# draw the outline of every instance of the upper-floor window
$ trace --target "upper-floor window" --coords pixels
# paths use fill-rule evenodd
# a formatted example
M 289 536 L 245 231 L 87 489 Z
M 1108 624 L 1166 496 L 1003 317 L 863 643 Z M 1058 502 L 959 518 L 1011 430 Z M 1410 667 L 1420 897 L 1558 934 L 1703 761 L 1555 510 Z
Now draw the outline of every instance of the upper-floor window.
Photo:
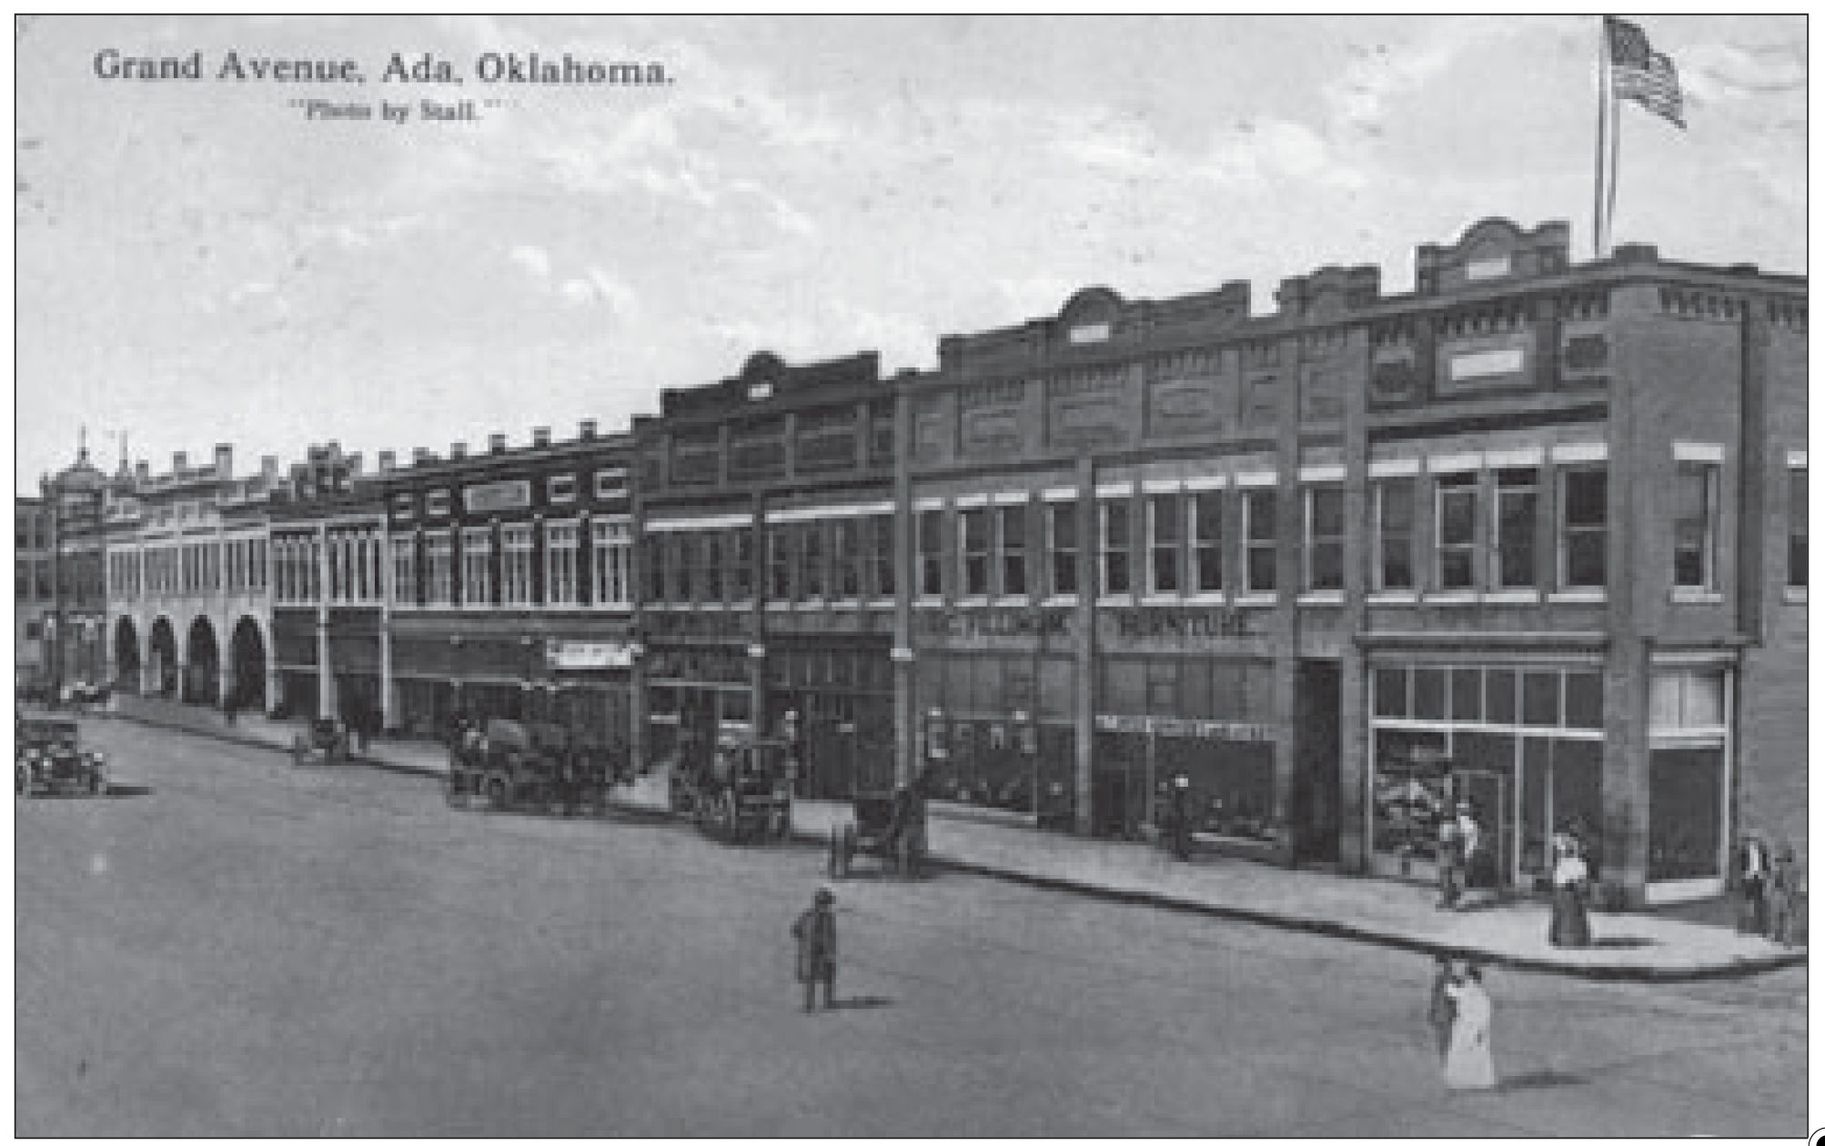
M 1678 461 L 1675 468 L 1674 481 L 1673 559 L 1674 587 L 1709 591 L 1717 588 L 1717 506 L 1719 465 L 1710 462 Z
M 426 567 L 425 600 L 428 605 L 445 605 L 454 603 L 452 539 L 450 533 L 440 530 L 425 535 L 425 557 Z
M 1276 508 L 1277 490 L 1270 487 L 1253 487 L 1242 490 L 1245 546 L 1245 590 L 1250 593 L 1273 593 L 1277 587 L 1277 533 Z
M 1000 581 L 999 590 L 1003 596 L 1025 596 L 1028 592 L 1027 561 L 1027 506 L 1023 504 L 998 506 L 995 512 Z
M 699 549 L 697 536 L 690 531 L 668 534 L 665 540 L 671 551 L 669 566 L 671 577 L 668 600 L 683 603 L 694 599 L 696 582 L 699 578 Z
M 842 600 L 857 600 L 861 595 L 861 518 L 845 517 L 833 521 L 833 597 Z
M 450 494 L 448 489 L 436 489 L 426 492 L 426 507 L 425 512 L 428 517 L 447 517 L 450 510 Z
M 1074 595 L 1078 590 L 1078 561 L 1079 551 L 1077 505 L 1076 501 L 1053 501 L 1046 504 L 1046 517 L 1050 563 L 1050 593 L 1061 596 Z
M 1788 473 L 1789 489 L 1787 562 L 1786 585 L 1791 588 L 1802 589 L 1807 586 L 1808 542 L 1808 471 L 1804 465 L 1790 466 Z
M 1156 594 L 1177 594 L 1181 587 L 1180 564 L 1184 531 L 1184 497 L 1178 493 L 1160 493 L 1147 496 L 1149 573 L 1147 591 Z
M 574 474 L 552 475 L 547 480 L 547 498 L 549 503 L 555 505 L 570 504 L 576 500 L 577 479 Z
M 1344 490 L 1340 484 L 1309 485 L 1305 489 L 1305 589 L 1316 591 L 1334 591 L 1343 589 L 1344 543 Z
M 892 515 L 877 515 L 867 519 L 871 525 L 873 576 L 873 593 L 876 598 L 891 599 L 895 594 L 895 546 L 894 531 L 898 520 Z
M 1603 465 L 1561 469 L 1559 473 L 1559 582 L 1561 589 L 1603 588 L 1606 583 L 1607 517 L 1607 470 Z
M 1375 532 L 1376 555 L 1374 568 L 1376 589 L 1382 591 L 1412 590 L 1415 586 L 1413 563 L 1414 503 L 1414 477 L 1392 477 L 1378 480 L 1374 485 L 1376 527 Z
M 1495 584 L 1502 588 L 1530 588 L 1538 585 L 1536 548 L 1538 492 L 1538 470 L 1532 467 L 1501 468 L 1495 472 L 1494 543 L 1495 553 L 1494 562 Z
M 1130 500 L 1122 496 L 1099 500 L 1099 593 L 1106 596 L 1130 592 L 1132 588 L 1130 569 L 1132 508 Z
M 734 531 L 731 543 L 728 547 L 732 554 L 729 583 L 731 599 L 738 601 L 752 600 L 754 595 L 754 537 L 752 529 L 743 527 Z
M 591 555 L 592 601 L 597 606 L 626 607 L 631 601 L 631 537 L 629 527 L 625 523 L 596 520 L 591 523 Z
M 1438 475 L 1436 479 L 1436 529 L 1437 585 L 1444 590 L 1473 589 L 1477 587 L 1476 562 L 1476 525 L 1478 510 L 1478 474 L 1474 472 L 1452 472 Z
M 577 579 L 579 528 L 575 521 L 545 523 L 543 528 L 545 545 L 545 602 L 549 605 L 572 605 L 578 601 L 578 583 Z
M 794 539 L 789 526 L 777 523 L 768 525 L 766 532 L 768 583 L 768 599 L 776 601 L 788 601 L 792 599 L 792 578 L 793 568 L 792 543 Z
M 409 606 L 417 603 L 417 582 L 414 538 L 407 534 L 390 536 L 389 540 L 392 568 L 391 600 L 396 604 Z
M 800 524 L 800 554 L 800 596 L 805 599 L 822 600 L 827 594 L 826 548 L 823 521 L 813 521 Z
M 529 605 L 532 600 L 532 565 L 533 545 L 532 528 L 530 524 L 521 523 L 502 526 L 501 595 L 503 605 Z
M 1198 594 L 1221 593 L 1224 587 L 1223 562 L 1223 496 L 1221 490 L 1206 490 L 1191 493 L 1192 561 L 1193 588 Z
M 492 530 L 487 527 L 473 527 L 462 530 L 462 589 L 463 603 L 467 605 L 483 605 L 492 603 L 491 569 L 493 552 Z
M 414 496 L 409 492 L 401 492 L 395 494 L 392 499 L 391 517 L 392 521 L 410 521 L 414 514 Z
M 943 511 L 935 509 L 919 511 L 918 527 L 919 594 L 929 598 L 943 595 L 943 554 L 942 549 Z
M 989 591 L 990 551 L 991 544 L 989 515 L 986 507 L 958 510 L 959 545 L 962 591 L 963 595 L 974 597 L 986 596 Z
M 627 497 L 627 478 L 628 472 L 626 466 L 615 466 L 596 470 L 593 475 L 593 491 L 595 499 L 599 501 L 624 501 Z

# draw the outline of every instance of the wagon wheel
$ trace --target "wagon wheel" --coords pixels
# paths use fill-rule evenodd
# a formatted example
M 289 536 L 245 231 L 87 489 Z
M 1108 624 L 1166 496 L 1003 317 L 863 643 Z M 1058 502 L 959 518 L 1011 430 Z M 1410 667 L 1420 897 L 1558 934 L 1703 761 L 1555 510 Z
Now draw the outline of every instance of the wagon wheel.
M 491 811 L 502 811 L 508 809 L 512 801 L 512 785 L 507 775 L 502 772 L 492 772 L 485 777 L 482 784 L 482 792 Z

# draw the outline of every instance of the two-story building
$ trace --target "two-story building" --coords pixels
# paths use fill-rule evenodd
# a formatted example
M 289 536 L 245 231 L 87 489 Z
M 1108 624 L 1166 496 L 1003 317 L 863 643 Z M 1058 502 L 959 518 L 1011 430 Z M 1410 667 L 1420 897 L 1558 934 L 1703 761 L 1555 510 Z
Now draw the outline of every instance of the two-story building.
M 52 588 L 53 549 L 51 508 L 44 497 L 15 496 L 15 562 L 16 570 L 15 629 L 15 682 L 20 685 L 46 681 L 49 660 L 46 650 L 46 618 L 52 615 L 54 600 Z
M 1634 903 L 1717 891 L 1742 826 L 1804 844 L 1805 280 L 1662 261 L 1646 246 L 1574 266 L 1564 223 L 1527 230 L 1489 219 L 1449 246 L 1421 246 L 1411 293 L 1384 296 L 1377 267 L 1327 268 L 1282 283 L 1271 313 L 1253 313 L 1246 283 L 1166 302 L 1129 301 L 1104 288 L 1078 292 L 1055 317 L 942 341 L 937 374 L 903 380 L 912 543 L 901 573 L 910 602 L 917 762 L 944 775 L 943 791 L 1045 814 L 1047 794 L 1068 793 L 1064 819 L 1081 831 L 1131 831 L 1169 775 L 1186 775 L 1209 831 L 1279 840 L 1297 855 L 1390 875 L 1428 876 L 1438 816 L 1465 799 L 1492 839 L 1502 881 L 1522 885 L 1544 871 L 1552 831 L 1570 826 L 1596 849 L 1603 882 Z
M 548 721 L 569 727 L 577 743 L 620 755 L 634 736 L 632 671 L 635 657 L 629 438 L 599 434 L 595 420 L 584 420 L 575 439 L 555 442 L 548 428 L 537 428 L 526 446 L 510 447 L 504 434 L 490 434 L 486 452 L 471 454 L 458 442 L 443 459 L 420 447 L 406 466 L 383 465 L 377 488 L 384 509 L 385 589 L 376 654 L 387 727 L 420 737 L 442 737 L 456 714 Z
M 143 460 L 129 473 L 124 467 L 109 483 L 103 526 L 106 537 L 108 676 L 120 690 L 213 706 L 235 696 L 242 707 L 262 709 L 269 690 L 271 618 L 265 512 L 268 499 L 279 483 L 277 459 L 264 458 L 259 473 L 236 477 L 231 445 L 218 444 L 209 463 L 191 465 L 185 452 L 175 452 L 170 471 L 155 475 Z
M 885 789 L 893 783 L 897 647 L 906 646 L 896 605 L 899 589 L 893 391 L 880 380 L 874 353 L 796 367 L 758 352 L 738 375 L 707 386 L 662 392 L 659 417 L 636 419 L 639 626 L 644 653 L 641 668 L 648 757 L 660 762 L 707 751 L 724 736 L 786 736 L 798 742 L 802 794 L 847 799 L 859 786 Z

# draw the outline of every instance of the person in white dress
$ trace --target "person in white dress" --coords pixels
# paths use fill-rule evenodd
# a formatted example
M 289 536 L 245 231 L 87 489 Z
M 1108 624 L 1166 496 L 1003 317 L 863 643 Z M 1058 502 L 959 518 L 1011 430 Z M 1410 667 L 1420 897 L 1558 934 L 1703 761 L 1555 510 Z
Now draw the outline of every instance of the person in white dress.
M 1460 979 L 1444 988 L 1456 1008 L 1444 1065 L 1445 1084 L 1452 1090 L 1492 1090 L 1496 1084 L 1490 1041 L 1492 1003 L 1481 982 L 1481 971 L 1476 963 L 1467 964 Z

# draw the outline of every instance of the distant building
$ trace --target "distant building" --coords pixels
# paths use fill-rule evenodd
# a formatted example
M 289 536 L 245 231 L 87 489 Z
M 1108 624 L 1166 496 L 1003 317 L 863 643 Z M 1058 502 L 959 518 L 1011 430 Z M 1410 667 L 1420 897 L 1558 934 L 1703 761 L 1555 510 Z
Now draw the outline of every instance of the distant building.
M 259 473 L 236 477 L 231 445 L 218 444 L 208 463 L 192 465 L 186 452 L 174 453 L 170 471 L 155 475 L 144 460 L 110 479 L 105 514 L 109 677 L 120 691 L 215 706 L 232 696 L 243 710 L 263 710 L 271 687 L 271 620 L 266 502 L 281 485 L 276 458 L 264 458 Z
M 20 684 L 44 680 L 49 662 L 46 648 L 47 620 L 53 609 L 53 538 L 51 510 L 43 497 L 15 497 L 15 556 L 16 578 L 15 633 L 15 681 Z

